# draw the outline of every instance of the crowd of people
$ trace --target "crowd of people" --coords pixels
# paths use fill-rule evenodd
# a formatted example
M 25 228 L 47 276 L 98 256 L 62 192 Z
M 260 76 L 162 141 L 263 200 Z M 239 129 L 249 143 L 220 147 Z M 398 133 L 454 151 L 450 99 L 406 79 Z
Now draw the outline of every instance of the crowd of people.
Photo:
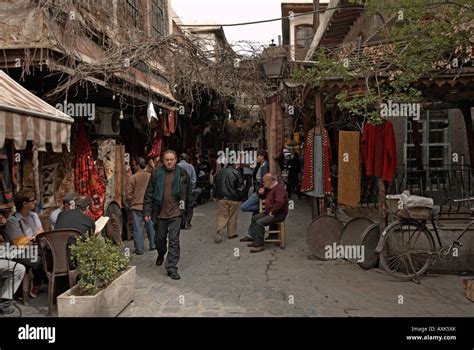
M 168 150 L 160 157 L 147 162 L 144 158 L 138 158 L 134 163 L 134 174 L 128 179 L 125 197 L 125 203 L 131 214 L 135 251 L 135 255 L 143 255 L 145 250 L 145 232 L 148 239 L 150 251 L 157 251 L 156 266 L 164 265 L 168 275 L 173 279 L 180 279 L 178 264 L 180 257 L 180 229 L 191 229 L 194 208 L 203 192 L 213 200 L 218 202 L 217 225 L 215 243 L 221 243 L 226 235 L 228 239 L 238 238 L 237 227 L 239 211 L 252 213 L 252 219 L 244 236 L 239 241 L 248 243 L 251 254 L 264 251 L 264 241 L 265 227 L 284 221 L 288 213 L 288 199 L 292 192 L 298 193 L 298 171 L 292 170 L 301 167 L 297 154 L 290 162 L 287 190 L 284 183 L 270 172 L 267 152 L 263 150 L 257 151 L 256 164 L 234 164 L 225 159 L 209 161 L 208 157 L 200 156 L 196 167 L 191 164 L 189 156 L 184 152 L 178 156 L 174 150 Z M 21 190 L 15 196 L 16 212 L 7 219 L 5 234 L 7 241 L 20 247 L 34 244 L 36 235 L 45 231 L 36 210 L 36 196 L 33 190 Z M 51 213 L 49 217 L 49 229 L 77 229 L 82 235 L 95 232 L 95 222 L 87 215 L 91 202 L 90 198 L 72 193 L 67 193 L 64 197 L 62 206 Z M 33 272 L 34 279 L 30 294 L 33 298 L 37 296 L 42 282 L 46 281 L 40 258 L 34 262 L 30 259 L 15 259 L 14 264 L 8 264 L 15 267 L 10 280 L 5 283 L 14 286 L 13 290 L 17 289 L 27 267 Z M 11 288 L 2 288 L 2 298 L 11 297 Z M 265 199 L 265 210 L 260 212 L 260 199 Z M 6 261 L 0 259 L 0 268 L 4 267 Z

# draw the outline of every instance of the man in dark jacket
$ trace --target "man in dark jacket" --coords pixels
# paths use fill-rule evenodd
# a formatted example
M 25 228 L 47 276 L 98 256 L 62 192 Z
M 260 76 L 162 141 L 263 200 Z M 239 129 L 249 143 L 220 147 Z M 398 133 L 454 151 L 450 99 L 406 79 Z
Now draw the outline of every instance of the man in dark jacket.
M 252 248 L 250 252 L 253 253 L 264 251 L 264 243 L 265 227 L 274 224 L 284 221 L 288 213 L 288 196 L 287 192 L 282 184 L 278 182 L 276 177 L 271 174 L 266 174 L 263 179 L 264 188 L 259 189 L 258 194 L 260 198 L 265 198 L 265 212 L 257 214 L 252 217 L 252 229 L 255 234 L 255 241 L 247 245 Z
M 180 256 L 180 244 L 179 239 L 182 219 L 185 211 L 193 203 L 192 198 L 192 187 L 190 178 L 186 171 L 177 166 L 177 156 L 175 151 L 169 150 L 164 153 L 163 159 L 164 166 L 153 171 L 145 194 L 144 200 L 143 211 L 146 222 L 153 220 L 155 231 L 155 243 L 158 253 L 156 264 L 158 266 L 163 265 L 165 255 L 167 254 L 165 267 L 169 276 L 173 279 L 180 279 L 177 266 Z
M 83 235 L 88 232 L 93 234 L 95 231 L 95 222 L 89 217 L 85 214 L 92 203 L 92 201 L 89 197 L 85 196 L 77 196 L 74 200 L 75 204 L 75 208 L 66 211 L 62 211 L 59 215 L 56 222 L 55 229 L 76 229 Z
M 232 239 L 239 236 L 235 233 L 237 227 L 238 211 L 241 201 L 244 184 L 242 176 L 239 171 L 235 169 L 233 165 L 229 164 L 224 168 L 216 173 L 216 195 L 218 199 L 218 207 L 219 207 L 217 219 L 217 234 L 215 240 L 216 244 L 222 241 L 224 232 L 227 226 L 228 239 Z

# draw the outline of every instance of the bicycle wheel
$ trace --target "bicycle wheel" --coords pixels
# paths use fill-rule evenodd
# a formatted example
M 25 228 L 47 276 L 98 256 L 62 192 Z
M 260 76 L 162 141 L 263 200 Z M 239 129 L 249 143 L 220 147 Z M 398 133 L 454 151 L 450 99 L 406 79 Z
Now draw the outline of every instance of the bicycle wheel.
M 396 278 L 403 280 L 411 280 L 425 273 L 433 261 L 435 246 L 433 238 L 430 231 L 422 224 L 418 224 L 414 222 L 404 222 L 396 221 L 387 227 L 383 243 L 383 248 L 380 254 L 380 263 L 384 270 Z

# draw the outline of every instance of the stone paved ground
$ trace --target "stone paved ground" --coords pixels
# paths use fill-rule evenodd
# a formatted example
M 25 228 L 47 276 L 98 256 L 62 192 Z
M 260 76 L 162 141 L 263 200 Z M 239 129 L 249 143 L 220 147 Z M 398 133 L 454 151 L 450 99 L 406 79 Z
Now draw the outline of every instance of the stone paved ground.
M 192 316 L 416 316 L 474 316 L 474 304 L 466 299 L 462 284 L 462 276 L 431 275 L 422 279 L 421 285 L 396 280 L 377 269 L 366 271 L 345 261 L 321 261 L 309 259 L 310 254 L 305 241 L 306 230 L 310 222 L 310 213 L 308 201 L 296 201 L 295 210 L 291 211 L 287 220 L 287 246 L 284 250 L 269 244 L 265 252 L 251 255 L 246 245 L 235 240 L 225 240 L 219 245 L 214 244 L 217 204 L 212 203 L 196 208 L 192 230 L 182 231 L 181 238 L 182 253 L 179 268 L 182 280 L 174 281 L 167 277 L 164 268 L 155 266 L 156 252 L 149 252 L 133 258 L 132 264 L 137 266 L 136 300 L 124 310 L 120 316 L 169 316 L 173 317 Z M 23 307 L 26 316 L 46 315 L 46 290 L 41 297 L 32 301 L 31 306 Z M 251 215 L 239 213 L 238 233 L 242 234 L 246 229 Z

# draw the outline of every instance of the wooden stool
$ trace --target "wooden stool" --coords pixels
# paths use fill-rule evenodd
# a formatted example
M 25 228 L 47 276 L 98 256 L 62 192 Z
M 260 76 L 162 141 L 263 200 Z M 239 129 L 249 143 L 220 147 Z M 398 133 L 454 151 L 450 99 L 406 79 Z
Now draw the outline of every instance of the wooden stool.
M 275 230 L 271 230 L 269 225 L 268 230 L 265 226 L 266 233 L 271 234 L 278 233 L 278 239 L 265 239 L 264 242 L 267 243 L 274 243 L 280 246 L 281 250 L 285 248 L 285 237 L 286 233 L 285 222 L 283 221 L 276 224 L 279 228 Z M 265 208 L 265 200 L 261 199 L 259 201 L 259 209 L 260 213 L 264 212 Z

